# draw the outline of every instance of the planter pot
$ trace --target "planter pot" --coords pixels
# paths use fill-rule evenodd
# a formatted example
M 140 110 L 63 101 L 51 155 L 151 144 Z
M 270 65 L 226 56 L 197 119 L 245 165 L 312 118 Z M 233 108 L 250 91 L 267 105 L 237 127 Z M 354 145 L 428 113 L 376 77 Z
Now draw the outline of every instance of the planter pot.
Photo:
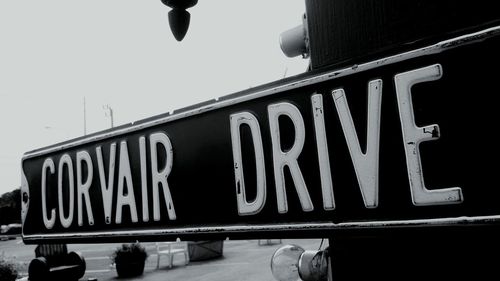
M 133 262 L 117 262 L 116 265 L 116 270 L 119 278 L 120 277 L 133 277 L 138 276 L 143 274 L 145 265 L 145 261 L 135 261 Z

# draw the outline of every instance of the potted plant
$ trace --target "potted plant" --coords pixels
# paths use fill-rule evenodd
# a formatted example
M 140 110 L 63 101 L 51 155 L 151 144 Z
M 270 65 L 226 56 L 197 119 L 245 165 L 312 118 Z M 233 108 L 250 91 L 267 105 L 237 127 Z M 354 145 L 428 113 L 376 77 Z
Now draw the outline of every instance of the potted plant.
M 118 277 L 132 277 L 142 275 L 144 270 L 145 262 L 148 256 L 144 246 L 141 245 L 140 242 L 135 242 L 137 243 L 123 244 L 114 251 L 111 257 L 112 261 L 115 265 Z

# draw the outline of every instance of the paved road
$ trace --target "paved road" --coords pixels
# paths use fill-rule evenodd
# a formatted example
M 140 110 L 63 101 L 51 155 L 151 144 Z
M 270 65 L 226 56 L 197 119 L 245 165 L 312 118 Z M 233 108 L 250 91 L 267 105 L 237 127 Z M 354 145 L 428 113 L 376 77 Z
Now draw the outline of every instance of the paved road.
M 319 249 L 322 239 L 296 239 L 290 240 L 284 239 L 280 245 L 278 240 L 272 240 L 270 244 L 264 243 L 260 246 L 257 240 L 246 240 L 224 241 L 223 257 L 207 261 L 192 261 L 186 267 L 181 256 L 177 256 L 174 261 L 174 267 L 169 270 L 166 259 L 161 259 L 160 268 L 156 269 L 157 258 L 155 251 L 154 243 L 143 243 L 149 255 L 143 276 L 132 279 L 153 281 L 162 280 L 178 280 L 203 281 L 212 280 L 223 281 L 246 280 L 250 281 L 255 280 L 274 280 L 270 270 L 270 259 L 275 250 L 285 244 L 297 244 L 308 250 Z M 110 255 L 121 244 L 78 244 L 68 245 L 69 251 L 80 251 L 86 259 L 87 270 L 81 281 L 93 277 L 100 281 L 115 280 L 132 280 L 130 279 L 117 279 L 116 271 L 111 265 Z M 19 238 L 16 240 L 0 241 L 0 253 L 17 263 L 21 275 L 27 275 L 28 264 L 34 257 L 34 245 L 25 245 Z M 325 241 L 322 248 L 326 247 L 327 241 Z

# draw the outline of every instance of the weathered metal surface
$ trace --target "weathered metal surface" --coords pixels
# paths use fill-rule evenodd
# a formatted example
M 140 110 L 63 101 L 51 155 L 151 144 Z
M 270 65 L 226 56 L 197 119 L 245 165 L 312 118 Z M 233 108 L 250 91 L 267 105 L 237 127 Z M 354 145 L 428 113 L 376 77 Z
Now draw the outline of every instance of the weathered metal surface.
M 177 236 L 190 238 L 216 236 L 260 237 L 297 232 L 310 237 L 351 230 L 412 228 L 472 225 L 498 225 L 500 212 L 500 191 L 495 186 L 495 168 L 487 159 L 498 159 L 494 134 L 496 123 L 494 96 L 497 74 L 484 67 L 485 62 L 496 65 L 500 62 L 500 28 L 494 27 L 423 48 L 339 70 L 306 74 L 214 100 L 200 105 L 46 148 L 26 153 L 22 162 L 23 221 L 23 238 L 28 244 L 43 241 L 108 241 L 146 239 L 171 239 Z

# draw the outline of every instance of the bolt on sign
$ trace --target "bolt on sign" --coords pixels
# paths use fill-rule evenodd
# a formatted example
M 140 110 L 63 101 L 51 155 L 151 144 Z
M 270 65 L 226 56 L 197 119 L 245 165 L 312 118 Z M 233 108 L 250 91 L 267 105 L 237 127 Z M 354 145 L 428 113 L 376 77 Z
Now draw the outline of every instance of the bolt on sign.
M 500 158 L 495 136 L 497 129 L 497 103 L 492 101 L 499 91 L 498 70 L 483 65 L 500 65 L 500 27 L 495 27 L 426 47 L 343 69 L 308 73 L 251 89 L 167 114 L 26 153 L 22 159 L 23 237 L 26 244 L 47 241 L 99 241 L 171 239 L 177 237 L 196 239 L 211 237 L 257 237 L 298 233 L 302 236 L 323 236 L 336 231 L 417 227 L 442 227 L 458 225 L 496 225 L 500 219 L 500 190 L 496 181 L 497 166 L 495 160 Z

